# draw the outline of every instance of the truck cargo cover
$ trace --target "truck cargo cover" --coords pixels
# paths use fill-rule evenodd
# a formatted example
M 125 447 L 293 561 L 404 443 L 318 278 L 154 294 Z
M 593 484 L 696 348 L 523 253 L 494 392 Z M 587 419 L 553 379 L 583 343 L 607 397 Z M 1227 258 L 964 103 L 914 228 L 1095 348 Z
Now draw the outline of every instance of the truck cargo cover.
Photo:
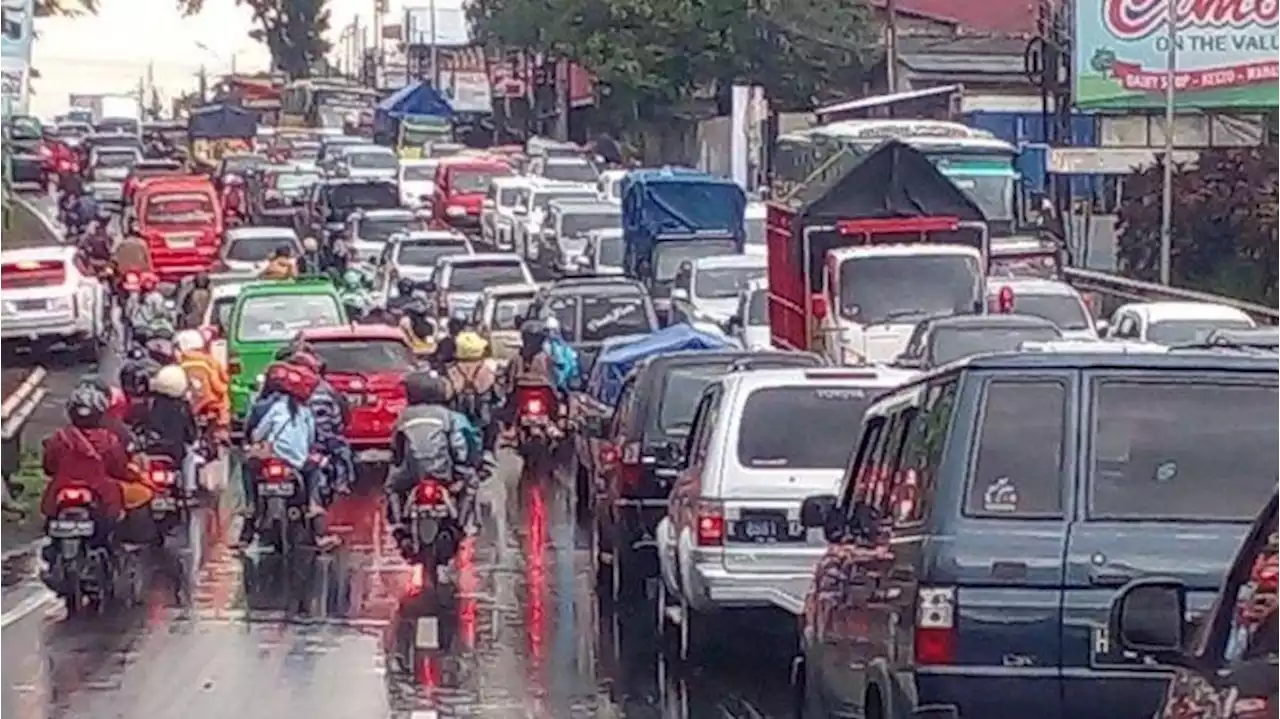
M 622 212 L 624 239 L 630 252 L 640 256 L 648 255 L 655 240 L 667 236 L 691 236 L 704 235 L 722 238 L 730 236 L 742 243 L 745 238 L 744 217 L 746 200 L 744 191 L 732 181 L 690 169 L 669 167 L 657 169 L 643 169 L 629 172 L 622 182 Z
M 189 117 L 188 126 L 189 138 L 212 139 L 254 138 L 257 131 L 257 117 L 254 112 L 229 104 L 219 103 L 203 106 L 194 110 Z

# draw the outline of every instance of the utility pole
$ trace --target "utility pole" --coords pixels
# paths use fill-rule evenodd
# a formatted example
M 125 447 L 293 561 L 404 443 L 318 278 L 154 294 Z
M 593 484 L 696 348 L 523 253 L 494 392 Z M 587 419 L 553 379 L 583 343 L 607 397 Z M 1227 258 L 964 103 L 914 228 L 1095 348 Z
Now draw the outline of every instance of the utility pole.
M 205 66 L 202 64 L 199 71 L 198 78 L 198 89 L 200 101 L 202 105 L 207 102 L 207 91 L 208 87 L 207 72 Z
M 886 34 L 885 38 L 886 48 L 886 81 L 888 93 L 895 93 L 898 89 L 898 38 L 897 25 L 898 17 L 897 0 L 886 0 Z M 892 113 L 892 104 L 889 109 Z
M 432 72 L 432 87 L 438 91 L 441 91 L 441 79 L 439 59 L 439 51 L 437 37 L 437 30 L 436 7 L 435 0 L 431 0 L 429 5 L 431 41 L 430 48 L 430 56 Z
M 569 116 L 571 108 L 570 87 L 570 62 L 565 59 L 557 59 L 555 63 L 554 85 L 556 104 L 556 118 L 555 135 L 557 140 L 568 141 L 569 137 Z
M 1175 143 L 1174 135 L 1176 90 L 1177 22 L 1177 3 L 1170 0 L 1167 3 L 1167 35 L 1168 43 L 1165 97 L 1165 129 L 1160 246 L 1160 283 L 1166 285 L 1171 285 L 1171 256 L 1173 200 L 1173 163 Z

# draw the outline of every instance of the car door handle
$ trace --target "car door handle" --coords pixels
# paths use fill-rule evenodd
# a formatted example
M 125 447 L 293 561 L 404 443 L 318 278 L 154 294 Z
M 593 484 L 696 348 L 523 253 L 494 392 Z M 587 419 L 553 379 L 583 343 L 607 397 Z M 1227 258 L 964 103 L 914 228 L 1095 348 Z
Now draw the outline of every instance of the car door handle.
M 1135 577 L 1133 573 L 1122 570 L 1110 569 L 1112 570 L 1094 571 L 1089 574 L 1089 581 L 1091 585 L 1105 587 L 1120 587 L 1132 581 Z

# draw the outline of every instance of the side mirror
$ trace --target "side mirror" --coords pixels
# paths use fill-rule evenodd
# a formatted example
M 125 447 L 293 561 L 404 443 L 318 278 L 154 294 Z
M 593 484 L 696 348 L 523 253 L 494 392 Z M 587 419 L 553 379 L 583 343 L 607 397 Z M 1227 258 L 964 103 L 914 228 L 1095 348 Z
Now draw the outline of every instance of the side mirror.
M 807 497 L 803 501 L 800 514 L 801 525 L 807 529 L 812 528 L 826 527 L 828 520 L 834 513 L 838 498 L 834 495 L 816 495 Z
M 1106 338 L 1108 335 L 1110 330 L 1110 326 L 1108 321 L 1104 319 L 1100 319 L 1095 322 L 1095 328 L 1097 333 L 1100 338 Z
M 690 301 L 690 296 L 689 291 L 683 288 L 673 288 L 670 297 L 672 301 Z
M 1171 579 L 1152 578 L 1137 580 L 1122 588 L 1112 605 L 1109 623 L 1121 649 L 1147 655 L 1163 664 L 1179 665 L 1184 663 L 1184 638 L 1186 610 L 1186 588 L 1181 582 Z

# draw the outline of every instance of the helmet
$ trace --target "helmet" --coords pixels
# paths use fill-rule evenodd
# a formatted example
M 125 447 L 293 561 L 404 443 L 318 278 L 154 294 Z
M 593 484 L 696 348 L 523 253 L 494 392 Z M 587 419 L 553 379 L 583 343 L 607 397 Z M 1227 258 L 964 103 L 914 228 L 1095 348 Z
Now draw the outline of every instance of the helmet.
M 180 365 L 170 364 L 161 368 L 151 380 L 150 387 L 153 392 L 162 396 L 174 399 L 181 399 L 187 394 L 189 387 L 189 381 L 185 371 Z
M 82 383 L 72 390 L 66 404 L 68 418 L 73 425 L 79 427 L 94 427 L 99 426 L 109 406 L 110 402 L 108 395 L 100 387 L 90 383 Z
M 177 333 L 174 338 L 174 342 L 179 352 L 186 353 L 202 351 L 205 349 L 205 337 L 197 330 L 184 330 Z
M 344 285 L 350 288 L 358 288 L 362 286 L 364 278 L 363 274 L 357 270 L 353 269 L 347 269 L 342 276 L 342 281 Z
M 410 404 L 444 404 L 448 402 L 449 396 L 449 388 L 446 381 L 435 375 L 422 372 L 415 372 L 405 376 L 403 381 L 406 391 L 407 399 Z
M 324 360 L 308 349 L 300 349 L 293 354 L 290 361 L 297 366 L 307 368 L 319 375 L 323 374 L 326 368 Z
M 317 240 L 313 236 L 308 236 L 302 240 L 302 246 L 305 252 L 314 252 L 318 251 L 319 247 Z
M 547 335 L 546 326 L 541 322 L 537 320 L 528 320 L 521 325 L 520 329 L 522 342 L 527 346 L 540 344 L 546 340 Z
M 147 356 L 157 362 L 164 364 L 173 363 L 176 359 L 176 354 L 175 347 L 172 341 L 165 339 L 156 338 L 148 341 L 145 346 Z
M 276 362 L 267 368 L 265 375 L 264 390 L 269 387 L 277 391 L 281 391 L 299 401 L 306 401 L 318 386 L 320 379 L 319 375 L 309 367 L 291 362 Z
M 557 333 L 562 329 L 559 320 L 554 316 L 548 316 L 544 322 L 545 331 L 549 334 Z
M 155 290 L 159 284 L 159 278 L 154 273 L 144 272 L 140 278 L 140 287 L 143 292 L 150 292 Z
M 454 315 L 449 318 L 447 322 L 447 328 L 448 334 L 454 336 L 455 338 L 466 329 L 467 323 L 466 319 L 457 315 Z
M 477 333 L 467 331 L 459 334 L 456 339 L 455 358 L 460 361 L 475 361 L 483 359 L 488 346 L 487 342 Z
M 411 297 L 414 292 L 416 282 L 412 279 L 407 277 L 402 277 L 397 280 L 396 287 L 400 297 L 407 298 Z

